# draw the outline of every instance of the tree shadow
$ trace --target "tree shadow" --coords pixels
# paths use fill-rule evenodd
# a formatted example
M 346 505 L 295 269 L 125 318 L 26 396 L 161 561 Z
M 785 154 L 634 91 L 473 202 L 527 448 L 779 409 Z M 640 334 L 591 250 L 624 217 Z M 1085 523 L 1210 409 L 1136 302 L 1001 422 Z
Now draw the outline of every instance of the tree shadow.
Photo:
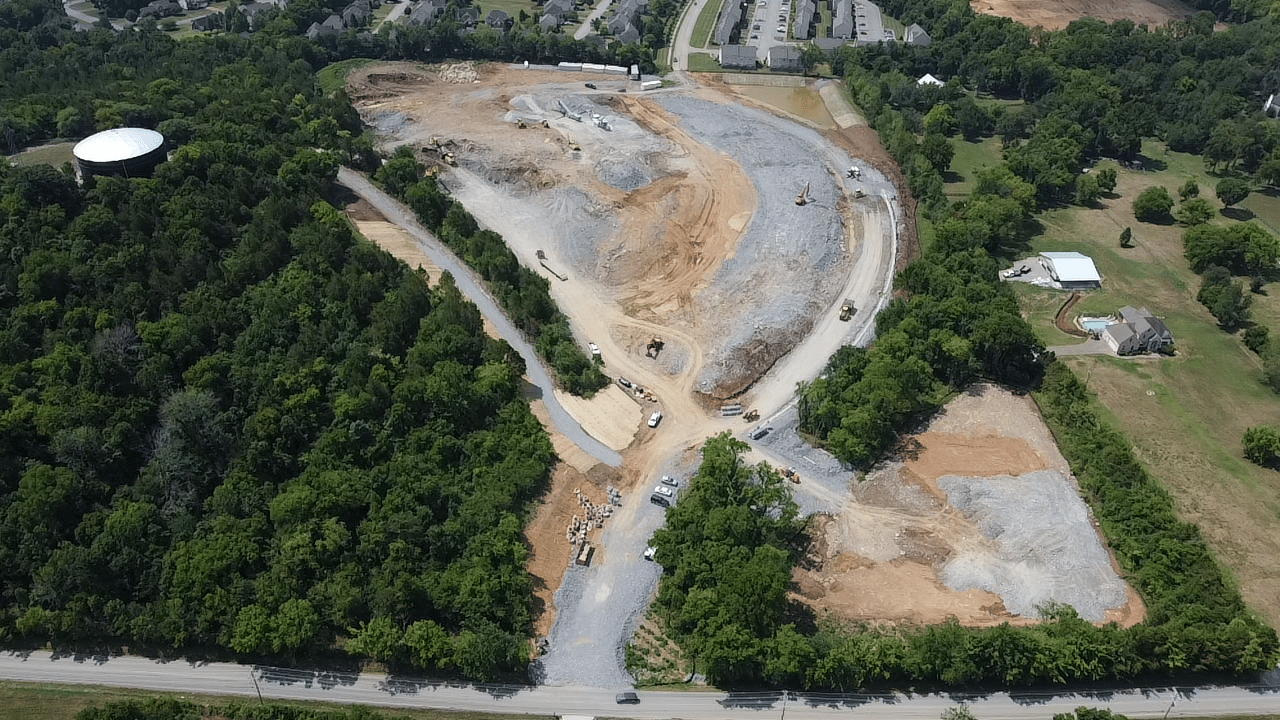
M 964 182 L 965 177 L 952 170 L 946 170 L 942 175 L 944 183 L 953 184 Z
M 1234 207 L 1225 207 L 1220 211 L 1223 216 L 1238 222 L 1245 222 L 1253 219 L 1257 216 L 1254 212 L 1246 208 Z

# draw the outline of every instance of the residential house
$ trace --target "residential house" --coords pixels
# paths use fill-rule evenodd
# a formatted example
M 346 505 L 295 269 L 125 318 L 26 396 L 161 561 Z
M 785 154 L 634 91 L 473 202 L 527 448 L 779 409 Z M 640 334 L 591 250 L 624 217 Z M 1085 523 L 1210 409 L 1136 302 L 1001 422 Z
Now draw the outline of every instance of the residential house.
M 173 0 L 154 0 L 139 10 L 138 15 L 139 19 L 150 17 L 157 19 L 181 14 L 182 8 L 178 3 Z
M 855 24 L 853 8 L 853 0 L 834 0 L 834 19 L 831 30 L 832 38 L 847 40 L 855 37 Z
M 793 37 L 798 40 L 811 40 L 813 35 L 817 5 L 816 0 L 798 0 L 792 30 Z
M 315 40 L 322 37 L 331 36 L 335 36 L 341 33 L 344 29 L 343 20 L 339 15 L 332 14 L 322 23 L 313 23 L 308 29 L 305 34 L 308 39 Z
M 742 3 L 732 0 L 727 0 L 722 7 L 715 27 L 713 41 L 718 45 L 724 46 L 730 44 L 737 29 L 744 17 L 744 9 Z
M 1172 346 L 1174 342 L 1173 336 L 1167 327 L 1160 319 L 1153 316 L 1145 307 L 1136 309 L 1131 306 L 1125 306 L 1119 311 L 1123 324 L 1130 328 L 1134 336 L 1135 352 L 1141 351 L 1151 353 L 1158 352 Z M 1108 329 L 1115 326 L 1111 325 Z
M 757 53 L 755 46 L 741 45 L 725 45 L 720 48 L 720 65 L 727 69 L 747 69 L 752 70 L 756 69 Z
M 788 45 L 778 45 L 769 49 L 767 59 L 769 67 L 773 70 L 783 72 L 802 72 L 801 52 L 798 48 Z
M 922 27 L 917 24 L 912 24 L 905 29 L 904 36 L 904 42 L 911 45 L 926 46 L 930 44 L 931 39 L 927 32 Z
M 633 25 L 628 25 L 623 31 L 615 36 L 617 40 L 624 44 L 638 44 L 641 39 L 641 32 Z
M 433 26 L 442 18 L 447 6 L 446 0 L 421 0 L 403 15 L 400 21 L 405 24 L 414 25 Z
M 472 28 L 479 23 L 481 17 L 479 8 L 472 6 L 458 9 L 455 15 L 455 18 L 459 25 L 465 28 Z
M 273 2 L 253 2 L 240 6 L 240 9 L 252 30 L 256 31 L 265 25 L 269 13 L 279 7 Z
M 209 0 L 178 0 L 178 3 L 184 11 L 192 11 L 206 8 L 209 4 Z
M 345 28 L 356 28 L 368 26 L 373 18 L 372 7 L 369 0 L 357 0 L 342 10 L 341 19 L 342 23 Z
M 199 32 L 206 32 L 225 28 L 225 14 L 221 12 L 214 12 L 209 14 L 193 19 L 191 25 L 193 30 Z
M 484 19 L 485 24 L 491 28 L 504 33 L 508 31 L 512 27 L 514 20 L 509 14 L 501 10 L 493 9 Z

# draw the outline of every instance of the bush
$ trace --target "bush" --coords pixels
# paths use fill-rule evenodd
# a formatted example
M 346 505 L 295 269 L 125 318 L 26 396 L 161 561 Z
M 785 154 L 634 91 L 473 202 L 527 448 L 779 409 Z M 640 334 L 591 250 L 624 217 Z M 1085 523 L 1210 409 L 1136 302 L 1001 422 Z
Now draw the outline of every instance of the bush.
M 1136 218 L 1140 221 L 1156 224 L 1165 223 L 1171 220 L 1170 212 L 1174 204 L 1173 200 L 1166 189 L 1160 186 L 1154 186 L 1146 189 L 1132 202 L 1132 208 Z
M 1268 426 L 1249 427 L 1245 432 L 1242 440 L 1245 457 L 1253 463 L 1266 467 L 1275 467 L 1280 456 L 1280 429 Z
M 1243 340 L 1246 347 L 1259 355 L 1263 355 L 1269 346 L 1269 327 L 1255 324 L 1247 328 L 1243 334 Z

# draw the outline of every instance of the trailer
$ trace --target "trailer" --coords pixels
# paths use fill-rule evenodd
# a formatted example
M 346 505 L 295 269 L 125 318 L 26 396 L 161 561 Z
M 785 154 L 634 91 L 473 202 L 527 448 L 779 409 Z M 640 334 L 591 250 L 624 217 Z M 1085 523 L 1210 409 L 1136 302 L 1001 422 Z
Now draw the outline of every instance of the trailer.
M 658 89 L 662 87 L 662 82 L 659 80 L 653 80 L 651 81 L 646 81 L 641 84 L 641 89 L 645 91 Z

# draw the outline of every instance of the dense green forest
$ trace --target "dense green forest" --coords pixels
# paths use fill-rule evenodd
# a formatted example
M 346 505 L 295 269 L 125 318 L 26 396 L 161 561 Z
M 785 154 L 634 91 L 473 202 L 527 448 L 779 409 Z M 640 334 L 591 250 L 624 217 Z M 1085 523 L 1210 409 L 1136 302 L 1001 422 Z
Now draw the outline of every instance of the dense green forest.
M 480 315 L 446 276 L 437 287 L 372 245 L 355 239 L 343 215 L 326 201 L 339 160 L 363 164 L 370 157 L 357 116 L 341 95 L 323 96 L 316 86 L 309 44 L 230 36 L 177 43 L 158 31 L 67 33 L 55 28 L 50 36 L 4 31 L 2 108 L 43 107 L 105 129 L 126 119 L 162 129 L 175 148 L 151 179 L 99 178 L 83 185 L 55 168 L 0 166 L 0 375 L 0 635 L 7 642 L 198 648 L 290 659 L 345 648 L 350 654 L 486 679 L 526 664 L 531 592 L 521 534 L 528 507 L 544 489 L 554 451 L 519 391 L 523 363 L 505 342 L 484 336 Z
M 520 263 L 501 236 L 492 230 L 482 229 L 466 209 L 442 192 L 434 177 L 424 175 L 425 168 L 414 157 L 412 147 L 403 145 L 374 175 L 382 187 L 408 204 L 423 223 L 484 279 L 511 321 L 532 339 L 538 352 L 555 371 L 557 377 L 569 392 L 588 397 L 609 384 L 610 380 L 574 339 L 568 320 L 550 296 L 550 285 L 547 279 Z

